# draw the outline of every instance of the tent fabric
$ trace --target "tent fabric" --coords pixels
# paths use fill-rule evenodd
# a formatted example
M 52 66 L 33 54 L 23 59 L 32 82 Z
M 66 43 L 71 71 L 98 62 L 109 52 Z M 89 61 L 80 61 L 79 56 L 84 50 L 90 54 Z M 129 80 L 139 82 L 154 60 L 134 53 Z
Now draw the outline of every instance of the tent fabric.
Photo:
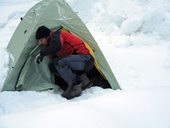
M 19 25 L 13 35 L 11 39 L 7 48 L 14 58 L 10 65 L 8 74 L 3 86 L 2 91 L 26 90 L 30 90 L 41 91 L 49 89 L 59 89 L 54 83 L 54 76 L 49 72 L 48 64 L 50 60 L 48 57 L 44 57 L 44 59 L 42 63 L 38 65 L 34 60 L 40 49 L 36 42 L 35 35 L 36 30 L 39 26 L 44 25 L 52 29 L 56 29 L 62 26 L 69 31 L 80 37 L 83 40 L 90 46 L 94 53 L 97 62 L 101 71 L 107 79 L 111 85 L 112 89 L 121 89 L 115 77 L 101 51 L 93 37 L 90 33 L 87 28 L 78 16 L 64 0 L 43 0 L 31 8 L 22 19 Z

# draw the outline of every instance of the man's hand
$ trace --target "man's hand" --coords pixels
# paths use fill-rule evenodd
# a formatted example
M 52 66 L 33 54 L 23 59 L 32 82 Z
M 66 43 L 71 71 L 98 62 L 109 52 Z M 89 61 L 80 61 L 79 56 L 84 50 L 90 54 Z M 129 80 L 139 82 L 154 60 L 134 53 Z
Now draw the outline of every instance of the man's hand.
M 40 64 L 40 62 L 42 62 L 44 56 L 40 55 L 40 53 L 36 56 L 35 61 L 36 63 Z

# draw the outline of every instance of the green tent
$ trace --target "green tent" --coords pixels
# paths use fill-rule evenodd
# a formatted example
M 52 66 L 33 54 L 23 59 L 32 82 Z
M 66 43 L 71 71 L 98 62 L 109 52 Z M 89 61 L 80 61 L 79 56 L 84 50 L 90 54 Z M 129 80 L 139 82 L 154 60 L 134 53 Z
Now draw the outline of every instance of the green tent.
M 94 53 L 94 55 L 98 64 L 99 69 L 110 84 L 112 89 L 120 89 L 120 88 L 108 64 L 96 42 L 90 33 L 87 28 L 78 16 L 64 0 L 43 0 L 31 8 L 23 18 L 22 17 L 20 23 L 12 37 L 7 48 L 12 55 L 14 59 L 11 59 L 9 71 L 6 79 L 3 86 L 2 91 L 25 90 L 30 90 L 41 91 L 49 89 L 58 89 L 54 81 L 54 75 L 49 72 L 48 66 L 49 58 L 45 57 L 42 63 L 40 64 L 35 63 L 35 57 L 38 53 L 40 48 L 37 45 L 35 37 L 35 32 L 39 26 L 44 25 L 52 29 L 56 29 L 62 26 L 69 31 L 80 37 L 83 40 L 90 46 Z

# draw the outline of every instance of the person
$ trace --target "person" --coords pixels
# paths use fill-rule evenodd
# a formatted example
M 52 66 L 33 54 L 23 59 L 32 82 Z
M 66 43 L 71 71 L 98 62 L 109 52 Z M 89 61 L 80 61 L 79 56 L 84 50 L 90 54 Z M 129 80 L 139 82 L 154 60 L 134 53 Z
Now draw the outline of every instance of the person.
M 36 39 L 38 43 L 40 46 L 44 46 L 45 47 L 41 48 L 40 52 L 36 57 L 36 61 L 38 64 L 43 61 L 44 56 L 52 55 L 55 58 L 50 62 L 49 67 L 50 71 L 54 73 L 55 75 L 59 75 L 67 84 L 67 88 L 61 95 L 66 98 L 69 99 L 79 96 L 82 92 L 82 89 L 86 88 L 86 87 L 90 82 L 85 73 L 92 69 L 92 68 L 94 64 L 94 59 L 91 55 L 89 51 L 86 47 L 84 43 L 80 38 L 73 34 L 67 31 L 55 30 L 57 31 L 51 31 L 48 27 L 44 26 L 41 26 L 37 29 L 36 34 Z

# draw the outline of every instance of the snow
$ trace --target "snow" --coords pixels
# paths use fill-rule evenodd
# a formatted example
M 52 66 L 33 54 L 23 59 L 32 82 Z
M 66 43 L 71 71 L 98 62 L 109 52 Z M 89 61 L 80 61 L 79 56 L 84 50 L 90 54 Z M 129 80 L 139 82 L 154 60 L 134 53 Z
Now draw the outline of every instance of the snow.
M 111 128 L 115 127 L 120 128 L 128 128 L 132 127 L 144 128 L 148 128 L 152 127 L 157 128 L 168 128 L 170 125 L 169 119 L 170 111 L 168 111 L 170 106 L 168 99 L 170 92 L 170 88 L 163 89 L 161 88 L 152 90 L 138 91 L 118 91 L 114 92 L 110 90 L 105 90 L 97 88 L 93 88 L 86 91 L 82 97 L 69 101 L 62 98 L 58 95 L 53 95 L 49 93 L 48 94 L 43 92 L 41 93 L 30 92 L 14 93 L 12 94 L 14 98 L 8 99 L 9 94 L 4 91 L 2 97 L 8 101 L 8 105 L 6 105 L 5 109 L 7 109 L 10 103 L 9 109 L 15 109 L 7 114 L 3 114 L 3 116 L 0 116 L 0 120 L 1 128 L 40 128 L 38 127 L 44 128 L 48 127 L 53 128 L 60 127 L 64 128 L 68 126 L 78 128 L 82 127 L 83 128 Z M 93 89 L 93 94 L 86 99 L 82 98 Z M 95 96 L 95 93 L 101 93 L 101 95 Z M 26 110 L 22 108 L 31 108 Z
M 107 0 L 103 1 L 95 0 L 66 0 L 74 10 L 81 18 L 87 26 L 99 45 L 110 65 L 122 89 L 122 90 L 103 89 L 98 87 L 93 87 L 85 90 L 81 96 L 68 101 L 59 95 L 52 91 L 37 92 L 33 91 L 9 92 L 0 92 L 0 128 L 47 128 L 65 127 L 100 128 L 137 128 L 169 128 L 170 126 L 169 119 L 170 121 L 170 78 L 169 80 L 170 72 L 170 0 Z M 12 35 L 20 21 L 20 18 L 34 5 L 41 0 L 12 0 L 0 0 L 0 9 L 1 13 L 0 18 L 0 54 L 1 61 L 0 66 L 0 90 L 7 75 L 10 56 L 7 51 L 6 48 Z

